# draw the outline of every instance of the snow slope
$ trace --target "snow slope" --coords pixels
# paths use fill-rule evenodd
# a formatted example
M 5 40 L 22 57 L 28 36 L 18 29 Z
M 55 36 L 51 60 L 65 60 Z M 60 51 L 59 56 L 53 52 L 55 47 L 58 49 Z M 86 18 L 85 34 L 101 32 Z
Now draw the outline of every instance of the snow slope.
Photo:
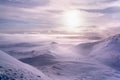
M 115 68 L 116 69 L 120 69 L 120 34 L 117 34 L 117 35 L 110 37 L 104 40 L 98 44 L 94 46 L 94 47 L 91 53 L 90 52 L 90 56 L 92 56 L 98 60 L 106 64 L 110 65 L 110 66 Z
M 117 35 L 109 37 L 109 38 L 96 42 L 90 43 L 86 43 L 77 45 L 75 48 L 77 48 L 77 52 L 81 55 L 85 55 L 85 58 L 87 55 L 87 57 L 89 56 L 90 58 L 94 58 L 103 63 L 112 67 L 116 69 L 120 69 L 120 34 L 117 34 Z
M 31 64 L 32 65 L 39 69 L 41 71 L 46 75 L 53 79 L 54 80 L 119 80 L 120 78 L 120 72 L 115 70 L 114 69 L 107 66 L 99 63 L 99 62 L 92 60 L 88 59 L 84 60 L 86 59 L 81 59 L 78 61 L 68 61 L 62 60 L 52 64 L 47 64 L 42 66 L 40 65 L 39 64 L 41 62 L 37 61 L 36 60 L 36 64 L 38 63 L 38 65 Z M 34 58 L 33 59 L 34 61 Z
M 26 64 L 19 61 L 5 53 L 1 51 L 0 52 L 0 80 L 51 80 L 41 72 L 38 70 Z

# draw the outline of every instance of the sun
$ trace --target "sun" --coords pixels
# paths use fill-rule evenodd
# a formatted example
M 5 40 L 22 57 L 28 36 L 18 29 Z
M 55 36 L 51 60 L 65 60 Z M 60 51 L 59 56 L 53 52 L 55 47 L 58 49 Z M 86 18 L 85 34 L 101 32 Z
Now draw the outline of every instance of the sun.
M 83 25 L 82 24 L 82 19 L 80 11 L 76 10 L 70 10 L 63 13 L 62 21 L 64 26 L 64 27 L 66 30 L 71 32 L 72 31 L 77 31 L 79 26 Z

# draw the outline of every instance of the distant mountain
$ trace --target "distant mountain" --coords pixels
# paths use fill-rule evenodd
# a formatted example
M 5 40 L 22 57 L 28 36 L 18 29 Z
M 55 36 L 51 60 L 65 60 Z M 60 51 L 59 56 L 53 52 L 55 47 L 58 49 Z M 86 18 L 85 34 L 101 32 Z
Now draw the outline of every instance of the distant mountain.
M 5 53 L 1 51 L 0 52 L 0 80 L 50 80 L 48 77 L 43 74 L 43 73 L 27 64 L 21 62 Z
M 94 58 L 102 62 L 103 63 L 115 68 L 116 69 L 120 69 L 120 34 L 117 34 L 117 35 L 109 37 L 109 38 L 102 40 L 97 42 L 89 43 L 80 44 L 76 46 L 77 50 L 78 53 L 82 55 L 84 55 L 88 57 L 88 56 L 92 58 Z

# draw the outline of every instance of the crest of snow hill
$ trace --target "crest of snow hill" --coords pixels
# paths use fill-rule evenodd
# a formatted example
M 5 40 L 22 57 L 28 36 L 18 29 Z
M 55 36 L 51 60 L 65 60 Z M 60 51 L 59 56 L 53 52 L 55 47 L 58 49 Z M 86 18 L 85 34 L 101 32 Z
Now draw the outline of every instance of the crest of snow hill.
M 116 69 L 120 69 L 120 34 L 117 34 L 117 35 L 110 37 L 109 37 L 106 39 L 99 41 L 95 42 L 87 43 L 80 44 L 76 46 L 77 50 L 77 52 L 84 56 L 85 56 L 96 59 L 101 62 L 110 66 Z

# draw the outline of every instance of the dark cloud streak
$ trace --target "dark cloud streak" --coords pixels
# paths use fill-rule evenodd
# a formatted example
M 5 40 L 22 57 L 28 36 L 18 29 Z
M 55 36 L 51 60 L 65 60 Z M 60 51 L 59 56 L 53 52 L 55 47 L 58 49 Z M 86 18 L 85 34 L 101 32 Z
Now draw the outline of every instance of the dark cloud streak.
M 120 7 L 108 7 L 110 8 L 100 9 L 79 9 L 79 10 L 88 12 L 95 13 L 101 13 L 106 14 L 119 13 L 120 11 Z
M 39 6 L 44 6 L 48 4 L 49 2 L 49 0 L 0 0 L 0 5 L 12 6 L 16 7 L 29 8 Z
M 57 14 L 58 13 L 62 13 L 64 11 L 62 10 L 45 10 L 48 12 L 52 13 L 56 13 Z

